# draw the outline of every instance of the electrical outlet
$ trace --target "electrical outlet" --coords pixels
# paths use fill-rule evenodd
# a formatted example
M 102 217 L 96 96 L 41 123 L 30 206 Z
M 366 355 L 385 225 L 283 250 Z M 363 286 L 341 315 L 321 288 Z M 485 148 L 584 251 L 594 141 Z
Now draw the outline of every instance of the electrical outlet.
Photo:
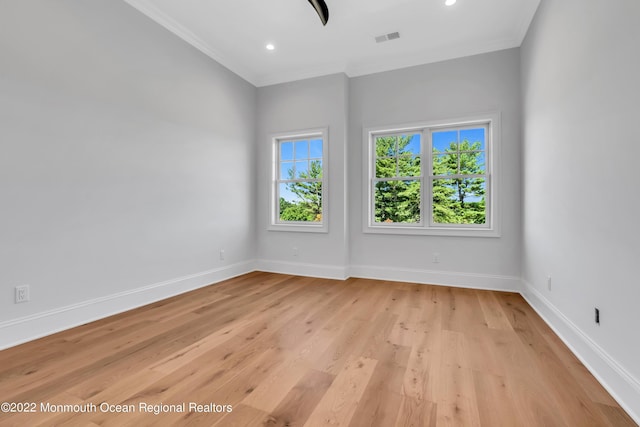
M 550 292 L 552 289 L 552 282 L 551 284 L 552 278 L 550 274 L 547 278 L 547 287 Z
M 595 319 L 594 319 L 596 324 L 599 325 L 600 325 L 600 312 L 598 308 L 595 308 Z
M 440 261 L 440 254 L 434 251 L 432 261 L 434 263 L 439 263 Z
M 20 286 L 16 286 L 15 289 L 15 303 L 21 303 L 28 302 L 29 300 L 29 285 L 24 285 Z
M 219 259 L 221 260 L 225 260 L 225 250 L 223 249 L 224 250 L 220 250 Z
M 299 255 L 299 249 L 297 247 L 293 247 L 292 250 L 293 256 L 296 257 Z

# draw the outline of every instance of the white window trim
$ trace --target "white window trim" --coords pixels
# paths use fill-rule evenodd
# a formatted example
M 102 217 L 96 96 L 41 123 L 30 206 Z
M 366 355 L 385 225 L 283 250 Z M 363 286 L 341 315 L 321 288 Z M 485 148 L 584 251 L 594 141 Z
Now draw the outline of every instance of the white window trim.
M 328 165 L 329 161 L 328 140 L 328 127 L 303 130 L 271 134 L 272 154 L 270 193 L 270 217 L 268 231 L 304 232 L 328 233 L 329 229 L 329 178 Z M 277 187 L 279 170 L 279 145 L 281 141 L 313 137 L 321 137 L 323 141 L 322 168 L 322 220 L 320 223 L 314 222 L 279 222 L 279 216 L 278 189 Z
M 365 127 L 363 131 L 363 172 L 362 217 L 364 233 L 385 234 L 420 235 L 474 237 L 501 237 L 500 187 L 501 181 L 501 114 L 495 111 L 481 114 L 452 118 L 397 125 Z M 488 221 L 486 225 L 478 226 L 471 224 L 452 225 L 432 223 L 432 201 L 426 185 L 430 185 L 433 178 L 431 171 L 431 163 L 430 136 L 431 129 L 477 125 L 488 124 L 489 134 L 486 142 L 487 182 L 487 213 Z M 421 222 L 417 224 L 379 224 L 374 222 L 372 175 L 375 170 L 372 136 L 387 133 L 400 133 L 403 132 L 422 133 L 423 176 L 421 178 L 422 195 L 421 200 Z

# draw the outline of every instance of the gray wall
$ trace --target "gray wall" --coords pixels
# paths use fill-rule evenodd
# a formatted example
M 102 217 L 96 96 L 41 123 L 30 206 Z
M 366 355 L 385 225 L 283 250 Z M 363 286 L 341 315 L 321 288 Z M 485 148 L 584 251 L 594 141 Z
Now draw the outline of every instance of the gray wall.
M 395 270 L 396 274 L 393 278 L 417 279 L 409 270 L 422 270 L 420 274 L 426 281 L 435 280 L 437 284 L 450 282 L 475 286 L 501 287 L 499 277 L 493 277 L 495 285 L 487 284 L 482 275 L 500 276 L 506 279 L 505 286 L 514 288 L 508 283 L 519 283 L 520 271 L 521 226 L 520 193 L 520 107 L 519 52 L 517 48 L 503 51 L 355 78 L 350 81 L 349 168 L 349 192 L 355 196 L 350 198 L 350 211 L 351 263 L 360 275 L 380 274 L 382 270 Z M 502 128 L 502 150 L 501 154 L 502 177 L 500 196 L 502 207 L 502 238 L 379 235 L 363 233 L 362 180 L 363 128 L 460 117 L 494 110 L 501 112 Z M 432 252 L 440 253 L 440 264 L 432 263 Z
M 586 345 L 582 346 L 577 339 L 574 348 L 584 356 L 593 353 L 608 361 L 608 366 L 595 357 L 586 359 L 618 396 L 633 406 L 626 406 L 640 416 L 640 309 L 640 288 L 637 270 L 640 257 L 639 186 L 640 133 L 637 126 L 640 113 L 640 56 L 638 52 L 640 2 L 632 0 L 609 1 L 587 0 L 543 0 L 521 50 L 524 123 L 524 220 L 523 273 L 529 297 L 547 307 L 550 318 L 558 329 L 565 327 L 568 338 L 576 334 Z M 601 326 L 594 323 L 594 307 L 601 308 Z M 552 275 L 552 290 L 547 290 L 546 275 Z M 615 382 L 625 376 L 627 381 Z
M 1 2 L 0 24 L 0 296 L 0 346 L 37 335 L 33 322 L 41 322 L 43 333 L 138 304 L 212 281 L 211 272 L 235 273 L 252 269 L 256 258 L 260 268 L 323 276 L 383 276 L 393 270 L 393 278 L 494 287 L 516 283 L 523 272 L 526 295 L 632 413 L 640 414 L 640 341 L 636 339 L 640 316 L 636 306 L 640 298 L 635 271 L 640 237 L 637 165 L 640 152 L 635 122 L 640 115 L 640 60 L 637 53 L 639 1 L 602 2 L 595 0 L 544 0 L 521 50 L 514 49 L 351 79 L 336 75 L 256 89 L 122 2 L 107 0 L 23 0 Z M 502 114 L 502 238 L 483 238 L 375 235 L 362 233 L 362 202 L 363 128 L 461 116 L 496 110 Z M 329 127 L 329 233 L 269 232 L 270 134 L 316 127 Z M 96 311 L 99 302 L 149 286 L 158 285 L 155 293 Z M 97 302 L 52 326 L 45 324 L 64 307 Z M 12 304 L 14 285 L 31 284 L 31 303 Z M 31 320 L 11 338 L 5 332 L 26 317 Z M 594 326 L 593 307 L 602 309 L 602 325 Z M 439 252 L 441 264 L 431 264 L 431 253 Z M 188 283 L 182 287 L 163 287 L 168 283 Z M 547 289 L 546 276 L 552 275 L 552 290 Z M 219 250 L 226 250 L 226 260 L 219 260 Z
M 258 257 L 260 261 L 258 265 L 261 269 L 333 277 L 344 277 L 348 253 L 348 243 L 346 239 L 346 184 L 345 169 L 347 165 L 346 150 L 347 106 L 348 79 L 343 73 L 329 76 L 258 88 L 257 159 L 258 184 L 257 199 L 258 206 L 257 227 Z M 325 216 L 329 222 L 329 233 L 316 233 L 281 231 L 268 231 L 272 157 L 271 151 L 273 134 L 323 127 L 328 127 L 329 216 Z M 298 255 L 294 256 L 293 247 L 298 248 Z
M 254 258 L 254 157 L 256 89 L 121 1 L 22 0 L 2 2 L 0 15 L 0 322 L 50 310 L 240 263 Z M 30 284 L 32 302 L 13 305 L 13 286 Z M 219 261 L 219 249 L 226 249 L 226 260 Z
M 259 268 L 266 270 L 333 277 L 357 276 L 499 288 L 520 289 L 520 227 L 520 87 L 519 50 L 510 50 L 350 79 L 342 74 L 258 88 L 258 212 L 257 229 Z M 413 236 L 364 234 L 362 230 L 362 204 L 363 128 L 368 126 L 395 125 L 418 121 L 453 118 L 498 110 L 502 116 L 502 178 L 500 194 L 502 203 L 502 238 Z M 330 230 L 328 234 L 268 231 L 271 160 L 271 134 L 325 126 L 329 126 L 329 172 Z M 441 263 L 431 264 L 433 251 L 440 253 Z M 297 247 L 300 253 L 295 257 L 292 248 Z

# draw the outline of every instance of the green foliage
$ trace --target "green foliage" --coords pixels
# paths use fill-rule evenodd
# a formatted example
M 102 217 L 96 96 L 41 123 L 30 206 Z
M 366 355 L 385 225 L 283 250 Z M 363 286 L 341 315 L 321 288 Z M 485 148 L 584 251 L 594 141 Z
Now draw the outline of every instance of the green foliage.
M 416 223 L 420 221 L 420 181 L 411 181 L 392 180 L 377 182 L 375 187 L 375 222 Z
M 450 224 L 482 224 L 486 223 L 485 179 L 474 177 L 464 178 L 459 175 L 481 175 L 485 173 L 485 168 L 481 143 L 464 140 L 460 144 L 453 142 L 443 152 L 433 149 L 433 218 L 435 223 Z M 375 162 L 376 178 L 383 178 L 375 183 L 374 194 L 375 222 L 418 223 L 421 217 L 420 207 L 421 181 L 412 178 L 421 176 L 421 158 L 408 148 L 412 135 L 402 136 L 377 137 L 375 141 L 376 158 Z
M 448 178 L 434 178 L 433 187 L 433 214 L 434 222 L 446 224 L 484 224 L 486 220 L 486 210 L 485 193 L 486 183 L 484 178 Z M 482 152 L 476 150 L 481 150 L 481 143 L 464 140 L 459 145 L 454 142 L 442 152 L 433 149 L 433 171 L 435 176 L 460 175 L 485 174 L 485 166 L 481 161 L 480 156 Z M 471 197 L 475 201 L 468 201 Z
M 421 184 L 419 180 L 405 179 L 409 177 L 416 177 L 420 175 L 420 158 L 406 148 L 411 141 L 412 135 L 402 136 L 376 137 L 376 178 L 406 178 L 404 179 L 386 180 L 376 182 L 374 195 L 375 217 L 375 222 L 416 223 L 420 221 L 420 188 Z
M 472 177 L 466 178 L 459 175 L 481 175 L 485 173 L 485 168 L 481 143 L 464 140 L 459 143 L 453 142 L 444 151 L 433 150 L 433 222 L 444 224 L 484 224 L 486 220 L 486 204 L 485 200 L 486 184 L 485 178 Z M 413 178 L 421 176 L 421 158 L 409 148 L 412 135 L 376 137 L 376 157 L 375 164 L 376 178 L 381 179 L 375 182 L 374 195 L 375 222 L 416 223 L 421 219 L 420 205 L 421 189 L 421 180 Z M 298 201 L 290 201 L 280 198 L 279 205 L 280 221 L 291 221 L 317 222 L 322 220 L 322 181 L 286 183 L 287 189 L 297 196 Z M 294 170 L 289 170 L 289 180 L 299 179 L 322 180 L 322 162 L 314 160 L 309 162 L 309 172 L 300 172 L 296 177 Z
M 279 212 L 281 221 L 294 221 L 317 222 L 322 221 L 322 182 L 318 181 L 310 182 L 292 182 L 287 184 L 287 188 L 298 197 L 298 201 L 294 203 L 280 198 L 280 207 Z M 322 179 L 322 165 L 320 161 L 312 160 L 309 164 L 309 171 L 299 173 L 297 179 Z M 290 180 L 296 179 L 293 168 L 288 171 Z

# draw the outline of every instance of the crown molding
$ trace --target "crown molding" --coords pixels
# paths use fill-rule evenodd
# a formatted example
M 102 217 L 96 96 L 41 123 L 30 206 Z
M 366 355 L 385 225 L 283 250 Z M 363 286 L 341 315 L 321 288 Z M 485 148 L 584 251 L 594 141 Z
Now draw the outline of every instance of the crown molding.
M 255 86 L 257 81 L 257 76 L 246 68 L 223 56 L 203 40 L 185 27 L 167 15 L 155 6 L 151 4 L 149 0 L 125 0 L 123 1 L 136 9 L 140 12 L 177 36 L 234 73 Z
M 334 63 L 332 64 L 323 64 L 310 68 L 306 68 L 290 71 L 285 71 L 281 72 L 264 74 L 259 77 L 256 82 L 256 86 L 261 87 L 296 81 L 335 74 L 344 73 L 346 68 L 345 64 Z
M 472 56 L 497 51 L 518 47 L 520 46 L 516 39 L 509 38 L 507 39 L 502 39 L 468 45 L 449 46 L 426 52 L 422 52 L 415 54 L 409 54 L 381 60 L 374 60 L 352 64 L 350 64 L 344 72 L 350 77 L 355 77 L 400 69 Z
M 529 27 L 533 13 L 526 14 L 517 26 L 517 32 L 513 38 L 509 38 L 455 46 L 448 46 L 428 51 L 411 54 L 400 55 L 392 59 L 388 58 L 380 59 L 373 58 L 366 60 L 349 63 L 342 63 L 322 64 L 297 70 L 260 74 L 250 70 L 216 51 L 214 48 L 191 31 L 153 5 L 150 0 L 123 0 L 128 4 L 176 35 L 203 53 L 256 87 L 261 87 L 301 80 L 344 72 L 349 77 L 356 77 L 459 58 L 517 47 L 521 45 Z M 539 1 L 529 6 L 532 13 L 537 9 Z

